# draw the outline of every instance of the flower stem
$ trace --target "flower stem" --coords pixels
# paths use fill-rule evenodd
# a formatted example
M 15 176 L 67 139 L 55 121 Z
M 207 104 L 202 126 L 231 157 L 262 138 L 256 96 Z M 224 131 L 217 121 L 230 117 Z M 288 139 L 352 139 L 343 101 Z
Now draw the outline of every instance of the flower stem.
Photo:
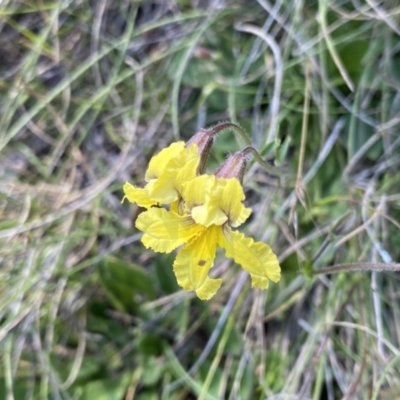
M 344 272 L 371 271 L 383 272 L 392 271 L 400 271 L 400 264 L 396 263 L 353 263 L 349 264 L 341 264 L 330 267 L 324 268 L 317 270 L 312 271 L 312 275 L 331 274 L 340 272 Z
M 248 146 L 241 151 L 246 155 L 251 152 L 255 159 L 267 172 L 271 174 L 281 176 L 285 174 L 283 172 L 264 161 L 261 156 L 255 148 L 251 146 Z
M 230 122 L 223 122 L 207 129 L 213 132 L 213 134 L 223 133 L 225 131 L 230 130 L 234 131 L 234 133 L 239 135 L 239 139 L 240 138 L 242 143 L 247 146 L 251 146 L 251 140 L 249 136 L 243 128 L 241 128 L 238 124 Z
M 258 152 L 251 144 L 251 140 L 249 136 L 245 130 L 239 125 L 235 123 L 229 122 L 222 122 L 208 129 L 215 135 L 219 133 L 223 133 L 224 131 L 231 130 L 238 135 L 240 140 L 246 147 L 242 151 L 246 154 L 251 152 L 258 163 L 270 174 L 282 176 L 283 172 L 264 161 L 261 156 Z

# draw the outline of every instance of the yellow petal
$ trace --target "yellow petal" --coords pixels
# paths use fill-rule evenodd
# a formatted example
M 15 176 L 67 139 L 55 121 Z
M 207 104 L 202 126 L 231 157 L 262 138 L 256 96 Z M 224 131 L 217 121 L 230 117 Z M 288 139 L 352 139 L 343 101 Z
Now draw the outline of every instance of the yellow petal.
M 241 265 L 251 276 L 252 282 L 252 286 L 263 289 L 267 288 L 269 284 L 269 280 L 276 282 L 280 281 L 280 267 L 276 256 L 268 245 L 260 242 L 256 242 L 251 238 L 245 237 L 245 235 L 237 231 L 232 231 L 229 227 L 225 227 L 221 232 L 218 238 L 218 244 L 226 250 L 226 257 L 233 258 L 235 262 Z
M 232 178 L 228 179 L 219 178 L 217 181 L 217 186 L 215 190 L 219 195 L 219 206 L 224 212 L 228 217 L 229 223 L 232 227 L 236 227 L 242 224 L 250 215 L 252 210 L 243 206 L 242 202 L 245 198 L 244 194 L 243 189 L 240 183 L 236 178 Z
M 146 173 L 145 180 L 148 181 L 158 178 L 165 169 L 169 161 L 180 155 L 180 154 L 184 148 L 185 144 L 183 141 L 173 143 L 169 146 L 160 151 L 157 155 L 153 156 L 149 163 L 149 166 Z
M 180 212 L 181 208 L 180 201 L 175 201 L 171 203 L 169 209 L 170 211 L 180 215 L 184 215 L 182 214 L 184 213 Z
M 235 178 L 226 179 L 220 178 L 215 178 L 214 176 L 202 175 L 189 182 L 185 186 L 183 197 L 184 197 L 188 211 L 191 210 L 191 215 L 196 222 L 204 226 L 208 227 L 212 225 L 222 225 L 228 221 L 231 226 L 235 227 L 240 225 L 248 218 L 251 213 L 251 209 L 245 207 L 242 203 L 244 196 L 243 190 L 239 181 Z
M 185 185 L 183 197 L 185 201 L 187 212 L 191 212 L 192 218 L 198 223 L 206 227 L 213 225 L 221 225 L 227 221 L 227 215 L 221 210 L 219 202 L 220 197 L 216 191 L 215 187 L 216 179 L 214 175 L 201 175 L 192 180 Z
M 205 230 L 182 249 L 179 252 L 173 266 L 178 283 L 183 289 L 190 291 L 195 291 L 198 297 L 203 300 L 208 300 L 213 296 L 221 286 L 222 280 L 218 279 L 209 278 L 208 273 L 213 264 L 217 245 L 218 227 L 212 227 Z
M 160 175 L 160 176 L 154 183 L 154 184 L 149 192 L 149 196 L 161 204 L 169 204 L 179 199 L 179 195 L 174 185 L 174 178 L 173 174 L 167 172 Z
M 138 188 L 132 185 L 128 182 L 126 182 L 123 187 L 123 192 L 124 190 L 125 195 L 122 201 L 126 198 L 127 198 L 129 202 L 133 203 L 137 203 L 138 205 L 142 207 L 149 208 L 153 205 L 157 205 L 157 202 L 149 198 L 149 196 L 147 188 Z
M 192 218 L 198 223 L 206 227 L 210 227 L 212 225 L 222 226 L 228 219 L 227 215 L 217 206 L 215 207 L 212 201 L 204 205 L 194 207 L 191 212 Z
M 178 171 L 175 178 L 175 186 L 179 193 L 182 194 L 183 190 L 185 184 L 196 177 L 198 168 L 200 161 L 200 157 L 197 149 L 197 145 L 192 145 L 191 149 L 196 151 L 195 153 L 192 151 L 187 153 L 185 157 L 182 162 L 185 165 L 178 165 L 176 166 L 171 163 L 169 167 Z
M 184 184 L 183 195 L 187 209 L 190 210 L 194 207 L 205 203 L 206 196 L 210 194 L 215 182 L 215 175 L 200 175 Z
M 154 207 L 140 214 L 136 221 L 136 227 L 145 233 L 141 239 L 146 248 L 151 248 L 155 251 L 160 252 L 170 252 L 177 247 L 188 242 L 195 236 L 200 234 L 203 228 L 195 223 L 191 217 L 187 216 L 181 216 L 171 211 L 168 211 L 162 208 Z
M 183 185 L 187 182 L 196 177 L 198 166 L 200 162 L 197 145 L 194 144 L 188 148 L 184 148 L 178 155 L 168 161 L 159 177 L 149 192 L 150 197 L 162 204 L 168 204 L 179 199 L 183 190 Z

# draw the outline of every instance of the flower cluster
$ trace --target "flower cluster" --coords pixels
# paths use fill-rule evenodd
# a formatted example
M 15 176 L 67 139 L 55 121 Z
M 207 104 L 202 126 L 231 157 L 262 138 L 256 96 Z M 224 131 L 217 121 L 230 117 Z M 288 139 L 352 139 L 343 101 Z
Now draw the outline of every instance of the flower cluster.
M 280 267 L 276 256 L 268 245 L 258 242 L 233 229 L 244 223 L 251 213 L 251 209 L 242 205 L 245 198 L 240 180 L 246 164 L 246 155 L 241 152 L 232 154 L 214 175 L 203 174 L 206 161 L 213 138 L 212 130 L 202 130 L 188 142 L 175 142 L 152 158 L 145 176 L 146 184 L 145 188 L 138 188 L 127 182 L 123 187 L 126 199 L 147 209 L 139 215 L 136 221 L 136 227 L 143 232 L 142 243 L 157 252 L 168 253 L 179 247 L 178 253 L 173 266 L 178 284 L 187 291 L 195 291 L 198 297 L 203 300 L 210 299 L 221 286 L 222 279 L 209 278 L 208 274 L 213 265 L 217 247 L 224 248 L 227 257 L 231 258 L 250 274 L 253 287 L 264 289 L 268 287 L 269 280 L 276 282 L 280 280 Z

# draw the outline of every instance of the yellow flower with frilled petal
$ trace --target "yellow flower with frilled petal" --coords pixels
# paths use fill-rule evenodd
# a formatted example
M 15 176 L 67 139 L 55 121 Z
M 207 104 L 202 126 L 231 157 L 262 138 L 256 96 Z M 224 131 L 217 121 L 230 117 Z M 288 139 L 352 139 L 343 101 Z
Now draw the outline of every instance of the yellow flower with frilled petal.
M 185 143 L 183 141 L 173 143 L 155 156 L 151 160 L 145 176 L 146 185 L 143 189 L 134 186 L 128 182 L 124 184 L 123 188 L 125 195 L 123 199 L 127 198 L 129 202 L 136 203 L 142 207 L 148 208 L 154 205 L 161 204 L 170 204 L 180 199 L 181 193 L 183 189 L 183 184 L 196 176 L 198 167 L 200 162 L 200 157 L 197 144 L 193 144 L 185 148 Z
M 151 208 L 138 216 L 135 227 L 144 232 L 142 240 L 145 246 L 159 252 L 170 252 L 179 246 L 184 245 L 178 252 L 173 268 L 179 285 L 186 290 L 195 292 L 200 299 L 209 299 L 216 293 L 222 283 L 221 279 L 210 278 L 208 274 L 213 264 L 217 246 L 225 249 L 226 255 L 242 266 L 250 274 L 252 281 L 252 287 L 264 289 L 268 287 L 270 280 L 276 282 L 280 280 L 280 267 L 276 256 L 268 245 L 258 242 L 231 228 L 240 226 L 249 216 L 252 210 L 243 206 L 244 194 L 240 182 L 235 178 L 218 178 L 213 175 L 201 175 L 187 182 L 184 186 L 182 194 L 184 204 L 182 216 L 173 209 L 169 211 L 159 208 Z

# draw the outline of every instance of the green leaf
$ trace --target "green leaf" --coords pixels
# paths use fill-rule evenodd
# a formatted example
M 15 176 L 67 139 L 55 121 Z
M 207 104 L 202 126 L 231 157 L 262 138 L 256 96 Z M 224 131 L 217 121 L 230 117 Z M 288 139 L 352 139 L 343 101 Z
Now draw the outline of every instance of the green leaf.
M 179 288 L 179 287 L 176 281 L 176 278 L 173 272 L 172 266 L 175 255 L 171 253 L 167 255 L 165 254 L 156 254 L 155 259 L 155 271 L 158 283 L 162 291 L 168 294 L 176 292 Z
M 291 144 L 291 137 L 289 136 L 287 136 L 282 144 L 279 148 L 277 152 L 276 160 L 275 161 L 275 165 L 278 166 L 282 165 L 282 164 L 286 158 L 290 144 Z
M 135 264 L 124 261 L 113 257 L 110 257 L 99 264 L 99 272 L 100 280 L 104 288 L 110 299 L 117 308 L 123 311 L 133 311 L 138 309 L 138 302 L 143 296 L 147 298 L 154 299 L 155 297 L 153 281 L 148 273 L 141 267 Z
M 276 139 L 268 143 L 261 149 L 260 154 L 260 155 L 264 157 L 270 153 L 275 152 L 279 147 L 281 143 L 280 139 L 278 138 L 276 138 Z
M 17 378 L 13 383 L 13 391 L 14 399 L 23 399 L 27 398 L 29 392 L 30 394 L 32 387 L 32 386 L 28 379 L 24 378 Z M 4 399 L 11 398 L 6 395 L 10 392 L 8 392 L 6 383 L 4 378 L 0 379 L 0 398 Z M 37 387 L 36 389 L 35 387 L 35 394 L 38 390 Z
M 128 373 L 118 378 L 92 381 L 86 385 L 82 388 L 77 389 L 75 392 L 74 398 L 80 400 L 119 400 L 123 399 L 131 378 L 131 374 Z
M 152 334 L 145 334 L 147 335 L 143 336 L 139 339 L 138 346 L 141 352 L 142 353 L 146 355 L 151 355 L 158 356 L 163 353 L 162 352 L 163 346 L 163 342 L 159 336 Z
M 153 386 L 160 380 L 163 369 L 163 364 L 155 357 L 146 357 L 143 364 L 142 379 L 142 383 L 147 386 Z

